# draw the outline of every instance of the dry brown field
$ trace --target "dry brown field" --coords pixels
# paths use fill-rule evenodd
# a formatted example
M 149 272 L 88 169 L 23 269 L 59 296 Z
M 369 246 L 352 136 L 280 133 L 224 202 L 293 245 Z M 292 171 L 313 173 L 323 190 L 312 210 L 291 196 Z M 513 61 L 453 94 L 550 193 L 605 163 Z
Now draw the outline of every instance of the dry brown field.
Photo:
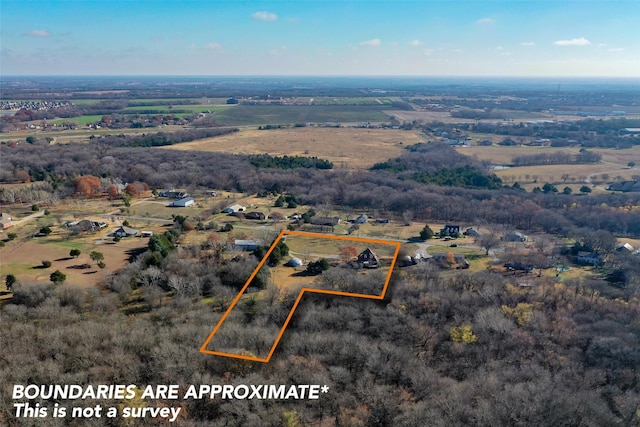
M 553 165 L 525 166 L 508 168 L 494 172 L 508 183 L 516 181 L 522 184 L 533 183 L 537 176 L 537 184 L 548 182 L 569 186 L 576 185 L 581 186 L 588 178 L 591 182 L 600 181 L 631 180 L 633 175 L 640 175 L 640 166 L 630 168 L 626 165 L 632 161 L 640 165 L 640 146 L 621 150 L 593 148 L 589 150 L 602 155 L 602 161 L 595 164 Z M 513 146 L 509 147 L 497 146 L 483 147 L 477 146 L 456 149 L 461 153 L 497 165 L 510 164 L 515 156 L 560 152 L 574 154 L 579 153 L 579 148 L 571 147 L 564 148 L 546 147 Z M 563 183 L 562 174 L 568 174 L 569 178 Z M 606 179 L 601 176 L 608 175 Z
M 103 282 L 111 274 L 120 269 L 128 263 L 128 251 L 147 246 L 148 238 L 126 238 L 117 243 L 105 240 L 101 245 L 94 240 L 80 243 L 73 240 L 74 247 L 63 242 L 58 243 L 45 238 L 23 242 L 12 242 L 2 249 L 2 262 L 0 266 L 0 276 L 3 277 L 8 274 L 14 274 L 19 281 L 23 283 L 48 282 L 50 274 L 58 269 L 67 276 L 65 284 L 76 285 L 82 287 L 94 286 Z M 94 250 L 103 253 L 106 266 L 103 270 L 98 268 L 95 262 L 90 259 L 89 253 Z M 69 257 L 70 248 L 81 246 L 81 254 L 77 259 Z M 52 261 L 52 267 L 44 269 L 40 267 L 42 259 Z M 69 268 L 70 267 L 87 263 L 92 267 L 88 269 Z
M 339 168 L 367 168 L 378 162 L 399 156 L 406 146 L 425 141 L 416 132 L 388 129 L 332 128 L 323 128 L 307 127 L 303 128 L 268 130 L 242 130 L 233 134 L 163 147 L 170 150 L 210 151 L 240 154 L 268 154 L 276 156 L 290 155 L 313 156 L 330 160 Z

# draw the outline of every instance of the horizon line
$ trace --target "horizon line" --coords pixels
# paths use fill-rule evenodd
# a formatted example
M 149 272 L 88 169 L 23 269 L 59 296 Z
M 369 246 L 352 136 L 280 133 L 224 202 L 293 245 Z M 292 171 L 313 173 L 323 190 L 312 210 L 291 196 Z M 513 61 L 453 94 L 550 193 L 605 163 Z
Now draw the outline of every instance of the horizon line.
M 500 78 L 517 79 L 521 78 L 556 79 L 560 78 L 579 79 L 640 79 L 640 75 L 636 76 L 629 75 L 625 76 L 611 75 L 607 76 L 563 75 L 451 75 L 430 75 L 390 74 L 386 75 L 380 74 L 23 74 L 0 74 L 0 79 L 5 78 L 62 77 L 175 77 L 198 77 L 203 78 L 223 77 L 227 78 L 231 77 L 236 78 L 447 78 L 451 79 L 484 78 L 493 79 Z

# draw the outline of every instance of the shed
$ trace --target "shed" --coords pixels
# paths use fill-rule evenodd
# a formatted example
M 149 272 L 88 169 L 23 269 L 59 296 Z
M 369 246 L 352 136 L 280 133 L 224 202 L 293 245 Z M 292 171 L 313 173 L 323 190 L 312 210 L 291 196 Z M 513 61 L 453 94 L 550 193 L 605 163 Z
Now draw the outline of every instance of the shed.
M 12 217 L 5 213 L 0 213 L 0 227 L 1 229 L 5 229 L 10 227 L 13 225 L 12 222 Z
M 178 207 L 186 207 L 193 206 L 195 203 L 195 199 L 192 197 L 185 197 L 171 203 L 171 206 Z

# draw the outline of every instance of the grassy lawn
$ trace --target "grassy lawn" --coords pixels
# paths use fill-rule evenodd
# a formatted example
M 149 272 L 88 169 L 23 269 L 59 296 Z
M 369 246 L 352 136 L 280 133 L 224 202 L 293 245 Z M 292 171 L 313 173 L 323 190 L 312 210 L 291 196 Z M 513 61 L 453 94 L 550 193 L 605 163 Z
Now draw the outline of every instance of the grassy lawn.
M 373 105 L 359 106 L 316 106 L 250 105 L 240 105 L 216 113 L 216 117 L 221 124 L 228 125 L 252 125 L 305 123 L 312 122 L 316 123 L 333 122 L 339 123 L 352 122 L 365 122 L 370 121 L 375 122 L 388 121 L 390 117 L 382 112 L 383 105 L 377 106 Z
M 53 124 L 60 125 L 66 122 L 71 122 L 75 123 L 79 125 L 85 125 L 99 121 L 100 121 L 103 115 L 89 115 L 85 116 L 82 116 L 71 118 L 60 119 L 54 120 L 49 123 Z

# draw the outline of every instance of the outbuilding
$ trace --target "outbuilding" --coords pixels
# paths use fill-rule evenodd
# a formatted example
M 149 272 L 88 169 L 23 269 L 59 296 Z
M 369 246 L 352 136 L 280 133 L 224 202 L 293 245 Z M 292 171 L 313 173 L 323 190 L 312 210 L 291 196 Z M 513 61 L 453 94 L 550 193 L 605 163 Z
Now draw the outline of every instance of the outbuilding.
M 192 197 L 185 197 L 171 203 L 170 207 L 171 206 L 176 207 L 189 207 L 194 205 L 196 200 Z

